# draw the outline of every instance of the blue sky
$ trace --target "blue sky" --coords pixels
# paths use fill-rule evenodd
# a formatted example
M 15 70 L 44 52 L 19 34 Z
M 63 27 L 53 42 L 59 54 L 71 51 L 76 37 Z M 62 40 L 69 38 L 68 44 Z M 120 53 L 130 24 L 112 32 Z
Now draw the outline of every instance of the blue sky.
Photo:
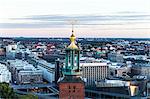
M 68 37 L 71 31 L 71 27 L 69 24 L 69 20 L 74 20 L 74 19 L 78 21 L 75 27 L 75 32 L 76 30 L 77 37 L 126 37 L 139 38 L 139 37 L 146 38 L 150 38 L 150 0 L 2 0 L 0 2 L 0 36 L 8 36 L 12 37 L 16 36 L 31 37 Z

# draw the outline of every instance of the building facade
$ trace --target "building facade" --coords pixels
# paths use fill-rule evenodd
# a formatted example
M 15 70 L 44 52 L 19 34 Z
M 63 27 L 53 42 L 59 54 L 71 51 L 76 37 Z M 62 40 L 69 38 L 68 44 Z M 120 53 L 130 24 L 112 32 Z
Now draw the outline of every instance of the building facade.
M 35 65 L 33 66 L 40 68 L 38 69 L 42 70 L 43 74 L 43 78 L 47 81 L 51 83 L 54 81 L 55 77 L 54 74 L 55 76 L 55 64 L 52 64 L 42 59 L 38 59 L 40 58 L 33 56 L 35 57 L 31 56 L 28 56 L 28 59 L 27 59 L 29 63 Z
M 43 78 L 49 82 L 52 83 L 53 82 L 55 77 L 54 78 L 55 70 L 55 65 L 47 62 L 44 60 L 39 60 L 38 63 L 37 67 L 41 70 L 42 70 L 43 74 Z
M 107 63 L 81 63 L 80 65 L 82 68 L 82 77 L 85 78 L 86 78 L 86 82 L 85 85 L 88 86 L 93 86 L 96 80 L 97 81 L 104 79 L 108 77 L 108 74 L 109 72 Z
M 28 71 L 23 70 L 25 71 L 20 71 L 18 74 L 18 83 L 21 84 L 27 84 L 32 83 L 30 84 L 35 83 L 42 83 L 43 82 L 42 71 L 40 70 L 31 71 L 27 70 Z
M 42 83 L 43 81 L 43 74 L 42 70 L 39 70 L 39 68 L 35 68 L 34 66 L 30 64 L 26 61 L 19 60 L 15 59 L 17 60 L 8 60 L 8 62 L 9 66 L 8 66 L 11 72 L 13 80 L 14 83 L 21 84 L 37 83 Z
M 9 83 L 11 80 L 11 74 L 7 68 L 6 65 L 2 64 L 0 64 L 0 82 L 4 82 Z
M 108 60 L 112 61 L 113 62 L 117 62 L 122 63 L 124 61 L 123 56 L 123 55 L 118 52 L 110 52 L 112 53 L 108 53 Z

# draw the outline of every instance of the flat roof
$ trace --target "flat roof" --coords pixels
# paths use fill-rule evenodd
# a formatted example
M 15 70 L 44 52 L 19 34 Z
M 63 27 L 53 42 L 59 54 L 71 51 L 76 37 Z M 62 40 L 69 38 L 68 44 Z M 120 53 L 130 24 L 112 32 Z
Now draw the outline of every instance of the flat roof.
M 80 63 L 80 66 L 107 66 L 107 63 Z

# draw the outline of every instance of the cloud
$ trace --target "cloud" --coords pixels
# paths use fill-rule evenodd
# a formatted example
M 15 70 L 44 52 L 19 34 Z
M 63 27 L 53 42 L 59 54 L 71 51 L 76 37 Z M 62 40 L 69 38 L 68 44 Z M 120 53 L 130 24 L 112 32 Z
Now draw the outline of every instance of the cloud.
M 62 28 L 67 27 L 61 23 L 0 23 L 0 28 L 53 28 L 57 27 L 58 28 Z
M 10 19 L 12 22 L 15 21 L 14 23 L 0 23 L 0 28 L 65 28 L 69 26 L 69 20 L 78 20 L 77 25 L 79 25 L 84 28 L 84 27 L 88 26 L 101 25 L 119 25 L 136 24 L 150 24 L 150 14 L 141 13 L 121 12 L 116 13 L 118 14 L 106 15 L 38 15 L 28 16 L 20 18 L 10 18 Z M 20 22 L 20 21 L 25 21 L 21 23 Z
M 35 15 L 33 16 L 28 16 L 24 18 L 13 18 L 13 20 L 32 20 L 47 21 L 65 21 L 75 19 L 79 21 L 98 21 L 103 20 L 101 21 L 112 20 L 117 20 L 115 21 L 120 20 L 150 20 L 150 15 L 82 15 L 76 16 L 78 15 L 73 16 L 69 16 L 57 15 Z

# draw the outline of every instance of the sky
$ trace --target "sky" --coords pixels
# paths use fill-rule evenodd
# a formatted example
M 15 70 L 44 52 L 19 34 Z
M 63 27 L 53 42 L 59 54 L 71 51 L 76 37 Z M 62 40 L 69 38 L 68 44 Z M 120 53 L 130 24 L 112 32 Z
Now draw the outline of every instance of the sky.
M 0 36 L 5 37 L 69 37 L 71 34 L 71 29 L 70 20 L 77 20 L 75 27 L 75 33 L 77 37 L 103 37 L 108 38 L 106 37 L 113 38 L 150 38 L 150 0 L 0 0 Z

